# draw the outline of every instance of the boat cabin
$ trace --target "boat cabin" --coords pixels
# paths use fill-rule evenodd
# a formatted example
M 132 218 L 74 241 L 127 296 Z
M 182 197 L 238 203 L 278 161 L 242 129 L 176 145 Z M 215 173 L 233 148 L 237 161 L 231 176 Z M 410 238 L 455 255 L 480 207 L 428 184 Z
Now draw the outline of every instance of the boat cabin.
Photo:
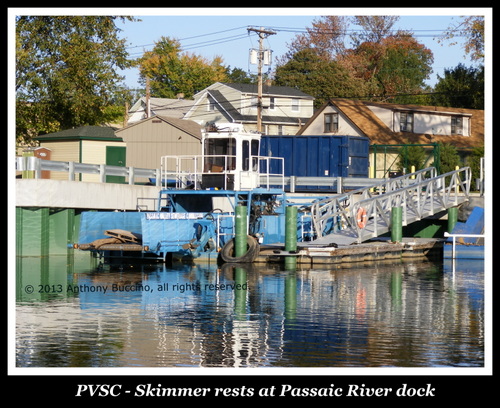
M 163 156 L 161 161 L 162 179 L 166 181 L 167 185 L 177 188 L 191 188 L 197 190 L 216 189 L 242 191 L 252 190 L 261 186 L 260 176 L 267 173 L 270 168 L 270 160 L 278 160 L 282 164 L 277 166 L 283 169 L 283 158 L 264 157 L 259 156 L 261 137 L 259 133 L 242 132 L 239 128 L 202 132 L 202 154 L 198 156 Z

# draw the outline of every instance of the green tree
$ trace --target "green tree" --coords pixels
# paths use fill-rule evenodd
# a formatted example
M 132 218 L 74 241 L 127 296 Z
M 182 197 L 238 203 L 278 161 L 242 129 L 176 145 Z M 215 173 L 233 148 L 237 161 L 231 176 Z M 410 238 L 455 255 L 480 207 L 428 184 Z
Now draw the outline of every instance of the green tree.
M 438 76 L 438 81 L 434 88 L 434 92 L 431 98 L 432 104 L 438 106 L 443 106 L 459 108 L 476 109 L 484 109 L 484 67 L 474 68 L 473 67 L 467 68 L 463 64 L 459 64 L 455 69 L 445 69 L 443 78 Z
M 236 83 L 257 84 L 258 79 L 256 74 L 250 74 L 240 68 L 233 68 L 227 67 L 226 72 L 227 78 L 227 82 Z
M 116 70 L 130 67 L 132 63 L 127 57 L 124 39 L 117 38 L 119 30 L 115 24 L 117 18 L 132 20 L 134 18 L 105 16 L 17 16 L 16 21 L 16 139 L 29 144 L 32 136 L 83 125 L 93 125 L 109 122 L 116 118 L 116 111 L 111 109 L 113 100 L 120 91 L 119 85 L 123 80 Z
M 484 158 L 484 146 L 480 146 L 473 149 L 471 153 L 467 158 L 467 164 L 471 169 L 472 175 L 472 179 L 473 181 L 481 177 L 481 165 L 480 163 L 482 158 Z
M 413 145 L 402 147 L 399 155 L 398 170 L 402 172 L 405 168 L 407 173 L 411 172 L 413 165 L 416 171 L 424 168 L 427 159 L 427 155 L 424 148 L 421 146 Z
M 456 148 L 456 147 L 451 144 L 447 144 L 439 143 L 440 155 L 440 170 L 441 174 L 443 174 L 455 170 L 456 166 L 460 166 L 460 157 Z
M 351 97 L 362 96 L 367 90 L 366 82 L 351 77 L 348 71 L 335 61 L 330 61 L 317 55 L 313 49 L 302 49 L 295 54 L 287 63 L 281 66 L 277 67 L 275 75 L 275 84 L 279 86 L 287 86 L 299 89 L 304 92 L 315 97 L 315 107 L 320 106 L 331 98 L 336 97 L 343 97 L 349 94 Z
M 181 53 L 181 47 L 179 41 L 168 37 L 161 37 L 152 50 L 145 53 L 142 58 L 138 61 L 141 80 L 144 84 L 149 78 L 151 94 L 156 97 L 173 98 L 182 93 L 185 98 L 190 98 L 196 93 L 207 87 L 215 82 L 223 82 L 227 80 L 226 69 L 220 57 L 216 57 L 211 61 L 195 54 Z

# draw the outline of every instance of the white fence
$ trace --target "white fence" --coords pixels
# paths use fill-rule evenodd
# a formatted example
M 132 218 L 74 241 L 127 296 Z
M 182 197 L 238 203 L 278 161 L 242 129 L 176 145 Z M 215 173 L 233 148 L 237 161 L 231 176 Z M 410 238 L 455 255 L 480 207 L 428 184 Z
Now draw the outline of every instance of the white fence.
M 147 169 L 131 167 L 115 166 L 100 164 L 90 164 L 74 162 L 44 160 L 33 156 L 28 157 L 16 157 L 16 170 L 24 172 L 32 172 L 31 174 L 27 174 L 28 178 L 42 178 L 42 171 L 49 171 L 64 172 L 68 174 L 67 180 L 72 181 L 77 180 L 76 174 L 98 174 L 100 182 L 105 183 L 107 176 L 122 176 L 128 179 L 128 184 L 133 185 L 138 178 L 156 179 L 156 186 L 160 185 L 159 169 Z

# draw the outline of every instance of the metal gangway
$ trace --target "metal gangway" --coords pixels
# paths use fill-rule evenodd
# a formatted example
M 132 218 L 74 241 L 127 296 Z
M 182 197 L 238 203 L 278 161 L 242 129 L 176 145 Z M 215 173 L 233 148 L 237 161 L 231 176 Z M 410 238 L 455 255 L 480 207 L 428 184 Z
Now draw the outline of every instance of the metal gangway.
M 435 167 L 430 167 L 425 169 L 398 177 L 384 180 L 372 185 L 318 201 L 311 206 L 311 216 L 316 239 L 306 244 L 311 246 L 346 245 L 354 243 L 360 243 L 379 236 L 391 230 L 391 218 L 392 207 L 402 207 L 402 225 L 404 226 L 438 213 L 449 208 L 457 206 L 469 200 L 471 177 L 471 171 L 469 167 L 464 167 L 438 176 Z

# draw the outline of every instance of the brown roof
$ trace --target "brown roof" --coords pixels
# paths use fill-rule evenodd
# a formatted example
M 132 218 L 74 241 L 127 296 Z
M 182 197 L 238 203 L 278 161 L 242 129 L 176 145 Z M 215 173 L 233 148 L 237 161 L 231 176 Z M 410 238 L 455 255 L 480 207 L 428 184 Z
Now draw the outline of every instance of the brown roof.
M 484 145 L 484 110 L 415 105 L 405 105 L 385 103 L 365 102 L 357 100 L 339 99 L 332 99 L 320 108 L 298 133 L 301 134 L 317 117 L 324 109 L 327 105 L 333 105 L 346 116 L 358 130 L 370 139 L 371 144 L 409 144 L 413 143 L 424 144 L 440 142 L 445 143 L 450 143 L 459 148 L 467 148 Z M 368 106 L 377 106 L 394 110 L 403 110 L 437 112 L 459 114 L 459 113 L 472 116 L 470 136 L 420 134 L 405 132 L 394 132 L 381 121 L 372 111 Z

